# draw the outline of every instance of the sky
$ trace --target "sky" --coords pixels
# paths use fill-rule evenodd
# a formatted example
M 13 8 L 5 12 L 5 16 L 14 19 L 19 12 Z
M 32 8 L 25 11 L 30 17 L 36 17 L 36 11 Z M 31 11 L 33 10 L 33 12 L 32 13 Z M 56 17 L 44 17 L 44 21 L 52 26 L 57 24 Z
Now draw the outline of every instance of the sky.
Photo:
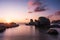
M 34 10 L 32 9 L 36 6 L 30 7 L 29 4 L 30 6 L 29 2 L 32 1 L 32 0 L 0 0 L 0 21 L 4 21 L 9 22 L 9 21 L 20 22 L 28 22 L 30 18 L 31 19 L 36 19 L 41 16 L 47 16 L 52 14 L 56 12 L 56 11 L 60 11 L 60 0 L 41 0 L 43 3 L 43 4 L 48 5 L 46 7 L 48 8 L 44 11 L 36 12 L 29 13 L 29 11 Z M 33 1 L 37 1 L 35 0 L 33 0 Z M 30 8 L 30 9 L 29 10 L 29 8 Z M 40 0 L 39 0 L 39 1 L 40 1 Z

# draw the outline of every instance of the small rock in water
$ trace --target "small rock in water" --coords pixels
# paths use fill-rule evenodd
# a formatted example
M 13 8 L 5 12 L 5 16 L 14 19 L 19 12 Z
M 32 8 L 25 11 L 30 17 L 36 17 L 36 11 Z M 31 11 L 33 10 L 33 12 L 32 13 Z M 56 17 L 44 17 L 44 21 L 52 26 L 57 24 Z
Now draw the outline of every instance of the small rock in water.
M 54 35 L 58 35 L 58 34 L 57 30 L 53 29 L 50 29 L 46 32 L 49 34 Z

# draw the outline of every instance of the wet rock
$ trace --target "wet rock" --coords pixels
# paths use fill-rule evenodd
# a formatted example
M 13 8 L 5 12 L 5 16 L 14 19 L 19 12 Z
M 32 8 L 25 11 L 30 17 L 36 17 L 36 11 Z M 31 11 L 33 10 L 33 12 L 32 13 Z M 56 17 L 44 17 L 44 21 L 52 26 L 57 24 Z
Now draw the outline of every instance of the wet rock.
M 46 32 L 49 34 L 54 35 L 58 35 L 58 34 L 57 30 L 53 29 L 50 29 Z

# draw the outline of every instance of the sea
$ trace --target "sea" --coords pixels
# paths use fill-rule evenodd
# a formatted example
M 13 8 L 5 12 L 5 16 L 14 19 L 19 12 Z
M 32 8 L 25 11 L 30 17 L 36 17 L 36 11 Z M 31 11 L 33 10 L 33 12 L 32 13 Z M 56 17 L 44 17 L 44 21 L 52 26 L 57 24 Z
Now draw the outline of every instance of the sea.
M 57 30 L 59 34 L 57 35 L 50 35 L 46 32 L 48 31 L 46 30 L 39 29 L 34 26 L 27 25 L 23 24 L 19 24 L 19 26 L 17 27 L 12 28 L 8 28 L 2 33 L 0 33 L 0 40 L 60 40 L 60 28 L 52 28 Z

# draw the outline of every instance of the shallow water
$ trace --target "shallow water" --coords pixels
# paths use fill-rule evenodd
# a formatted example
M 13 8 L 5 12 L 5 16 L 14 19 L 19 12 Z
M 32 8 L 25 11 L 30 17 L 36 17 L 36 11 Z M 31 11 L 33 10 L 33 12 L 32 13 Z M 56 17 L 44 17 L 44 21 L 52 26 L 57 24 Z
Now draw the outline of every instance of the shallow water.
M 23 25 L 21 25 L 18 27 L 6 29 L 4 33 L 0 33 L 0 40 L 60 40 L 60 32 L 60 28 L 55 28 L 59 33 L 58 35 L 51 35 L 47 34 L 45 30 L 42 30 L 37 28 L 37 29 L 33 26 L 28 26 L 21 24 Z

